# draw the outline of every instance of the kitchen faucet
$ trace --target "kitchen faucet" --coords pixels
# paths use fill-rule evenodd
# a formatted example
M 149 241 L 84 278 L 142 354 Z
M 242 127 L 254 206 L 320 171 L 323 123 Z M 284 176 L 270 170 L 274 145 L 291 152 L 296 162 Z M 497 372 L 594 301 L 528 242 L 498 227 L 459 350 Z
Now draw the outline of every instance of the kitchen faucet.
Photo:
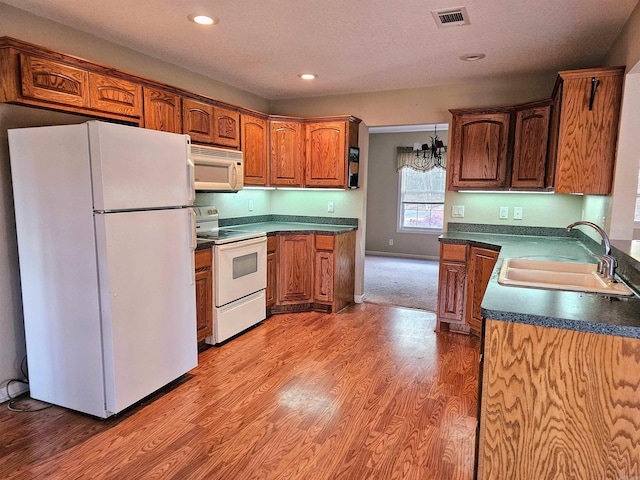
M 579 225 L 586 225 L 595 229 L 600 235 L 604 243 L 605 253 L 601 256 L 593 254 L 589 254 L 592 256 L 599 259 L 598 268 L 599 274 L 606 277 L 609 281 L 615 281 L 614 277 L 617 264 L 616 259 L 611 254 L 611 245 L 607 234 L 601 227 L 594 223 L 586 221 L 578 221 L 571 224 L 566 227 L 567 233 L 575 227 Z

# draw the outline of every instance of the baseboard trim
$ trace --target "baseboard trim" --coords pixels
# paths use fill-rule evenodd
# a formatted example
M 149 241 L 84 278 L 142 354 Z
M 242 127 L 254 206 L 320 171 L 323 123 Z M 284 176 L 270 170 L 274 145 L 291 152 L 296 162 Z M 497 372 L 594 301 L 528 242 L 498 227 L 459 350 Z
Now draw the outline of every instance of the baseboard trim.
M 9 388 L 9 393 L 12 399 L 21 395 L 29 391 L 29 386 L 23 383 L 15 382 Z M 10 396 L 7 396 L 6 382 L 3 382 L 2 387 L 0 390 L 0 404 L 10 400 Z
M 365 294 L 361 294 L 363 295 L 354 295 L 354 302 L 358 304 L 364 303 L 365 298 Z
M 437 261 L 439 260 L 439 256 L 434 256 L 411 254 L 407 254 L 391 252 L 371 251 L 365 251 L 365 256 L 368 255 L 376 256 L 393 257 L 402 258 L 417 259 Z

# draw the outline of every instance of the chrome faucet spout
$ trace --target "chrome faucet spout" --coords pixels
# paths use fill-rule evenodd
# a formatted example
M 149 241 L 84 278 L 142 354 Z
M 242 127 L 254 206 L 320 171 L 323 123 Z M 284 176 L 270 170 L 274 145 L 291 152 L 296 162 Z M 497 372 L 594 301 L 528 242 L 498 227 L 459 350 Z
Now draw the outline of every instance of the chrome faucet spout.
M 579 225 L 586 225 L 591 227 L 595 229 L 600 235 L 603 241 L 605 249 L 605 255 L 609 256 L 611 251 L 611 246 L 610 241 L 607 234 L 601 227 L 594 223 L 586 221 L 578 221 L 571 224 L 566 227 L 567 232 L 571 231 L 575 227 Z

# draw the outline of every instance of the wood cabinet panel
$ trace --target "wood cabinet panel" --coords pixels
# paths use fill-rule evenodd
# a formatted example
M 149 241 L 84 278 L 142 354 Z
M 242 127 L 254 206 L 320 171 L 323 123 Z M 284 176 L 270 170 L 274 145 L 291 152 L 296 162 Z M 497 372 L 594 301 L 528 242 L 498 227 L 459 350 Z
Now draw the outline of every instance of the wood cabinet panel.
M 334 288 L 333 311 L 338 312 L 354 302 L 355 280 L 355 274 L 356 231 L 352 231 L 333 236 L 334 244 Z
M 297 122 L 270 121 L 270 183 L 274 186 L 289 186 L 302 187 L 304 182 L 303 169 L 303 153 L 302 149 L 303 141 L 303 128 L 301 123 Z
M 624 67 L 605 69 L 593 69 L 560 73 L 562 85 L 561 110 L 559 124 L 557 162 L 555 173 L 555 193 L 610 194 L 612 186 L 622 91 Z M 597 86 L 591 103 L 592 89 L 595 81 Z
M 332 252 L 326 251 L 317 251 L 315 255 L 315 261 L 314 270 L 315 274 L 314 283 L 314 300 L 320 302 L 331 303 L 334 299 L 334 256 Z
M 468 113 L 458 114 L 454 112 L 452 124 L 452 137 L 450 143 L 449 167 L 451 171 L 449 179 L 451 189 L 470 188 L 500 189 L 507 186 L 507 169 L 510 116 L 509 112 L 499 113 Z
M 279 260 L 278 271 L 278 303 L 282 304 L 303 303 L 310 303 L 312 298 L 313 262 L 313 236 L 306 234 L 293 234 L 289 235 L 280 235 L 278 241 L 278 256 Z
M 266 306 L 269 307 L 275 305 L 277 297 L 277 280 L 278 264 L 277 255 L 274 251 L 273 253 L 267 253 L 267 285 L 265 294 L 266 296 Z
M 21 93 L 25 97 L 81 107 L 89 107 L 89 76 L 88 71 L 58 62 L 26 54 L 20 52 L 19 57 L 21 72 Z
M 498 257 L 498 252 L 491 250 L 475 247 L 471 247 L 469 253 L 469 260 L 467 265 L 466 282 L 466 301 L 465 320 L 469 328 L 477 334 L 481 331 L 482 319 L 480 308 L 488 283 L 490 279 Z
M 518 188 L 541 189 L 545 187 L 545 177 L 547 166 L 547 155 L 551 106 L 551 102 L 545 105 L 527 108 L 516 111 L 511 187 Z
M 267 120 L 254 116 L 242 114 L 241 117 L 241 149 L 244 155 L 244 174 L 245 184 L 250 185 L 269 185 L 269 159 L 268 140 L 269 132 Z
M 466 272 L 466 264 L 446 262 L 441 262 L 439 269 L 439 280 L 438 313 L 439 321 L 442 319 L 451 322 L 456 322 L 460 323 L 464 322 L 464 303 Z
M 144 124 L 145 128 L 170 132 L 175 133 L 181 133 L 182 128 L 181 123 L 181 107 L 180 98 L 178 95 L 162 90 L 145 87 L 143 90 L 144 94 Z
M 346 170 L 347 166 L 346 157 L 346 122 L 320 122 L 306 124 L 306 156 L 305 185 L 310 186 L 337 187 L 345 187 Z
M 239 112 L 232 110 L 216 106 L 214 109 L 214 117 L 213 121 L 214 129 L 214 134 L 213 143 L 223 146 L 234 148 L 239 148 L 240 144 L 240 119 Z
M 122 79 L 93 72 L 89 72 L 89 106 L 94 109 L 109 112 L 136 117 L 142 117 L 143 94 L 141 85 Z
M 197 342 L 204 341 L 207 336 L 211 336 L 213 332 L 213 286 L 212 263 L 212 253 L 210 248 L 205 250 L 199 250 L 195 252 L 195 271 L 196 293 L 196 308 Z
M 214 143 L 214 138 L 213 125 L 214 109 L 213 105 L 187 98 L 183 98 L 182 103 L 183 133 L 190 135 L 192 141 L 204 143 Z
M 640 388 L 640 340 L 492 320 L 488 319 L 485 326 L 484 359 L 480 412 L 478 460 L 478 480 L 572 479 L 591 480 L 633 478 L 640 474 L 640 398 L 637 393 Z

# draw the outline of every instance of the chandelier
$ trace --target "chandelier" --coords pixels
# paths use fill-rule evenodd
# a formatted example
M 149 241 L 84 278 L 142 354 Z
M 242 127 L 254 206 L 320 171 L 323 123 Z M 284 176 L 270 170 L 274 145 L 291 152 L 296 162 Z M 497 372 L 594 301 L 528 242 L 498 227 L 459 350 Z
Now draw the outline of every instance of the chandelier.
M 442 168 L 445 168 L 446 162 L 443 158 L 443 153 L 446 153 L 447 149 L 442 140 L 437 135 L 437 125 L 434 125 L 434 136 L 430 138 L 432 143 L 419 144 L 421 143 L 414 143 L 413 149 L 415 152 L 415 157 L 413 158 L 413 162 L 416 167 L 420 169 L 431 166 Z

